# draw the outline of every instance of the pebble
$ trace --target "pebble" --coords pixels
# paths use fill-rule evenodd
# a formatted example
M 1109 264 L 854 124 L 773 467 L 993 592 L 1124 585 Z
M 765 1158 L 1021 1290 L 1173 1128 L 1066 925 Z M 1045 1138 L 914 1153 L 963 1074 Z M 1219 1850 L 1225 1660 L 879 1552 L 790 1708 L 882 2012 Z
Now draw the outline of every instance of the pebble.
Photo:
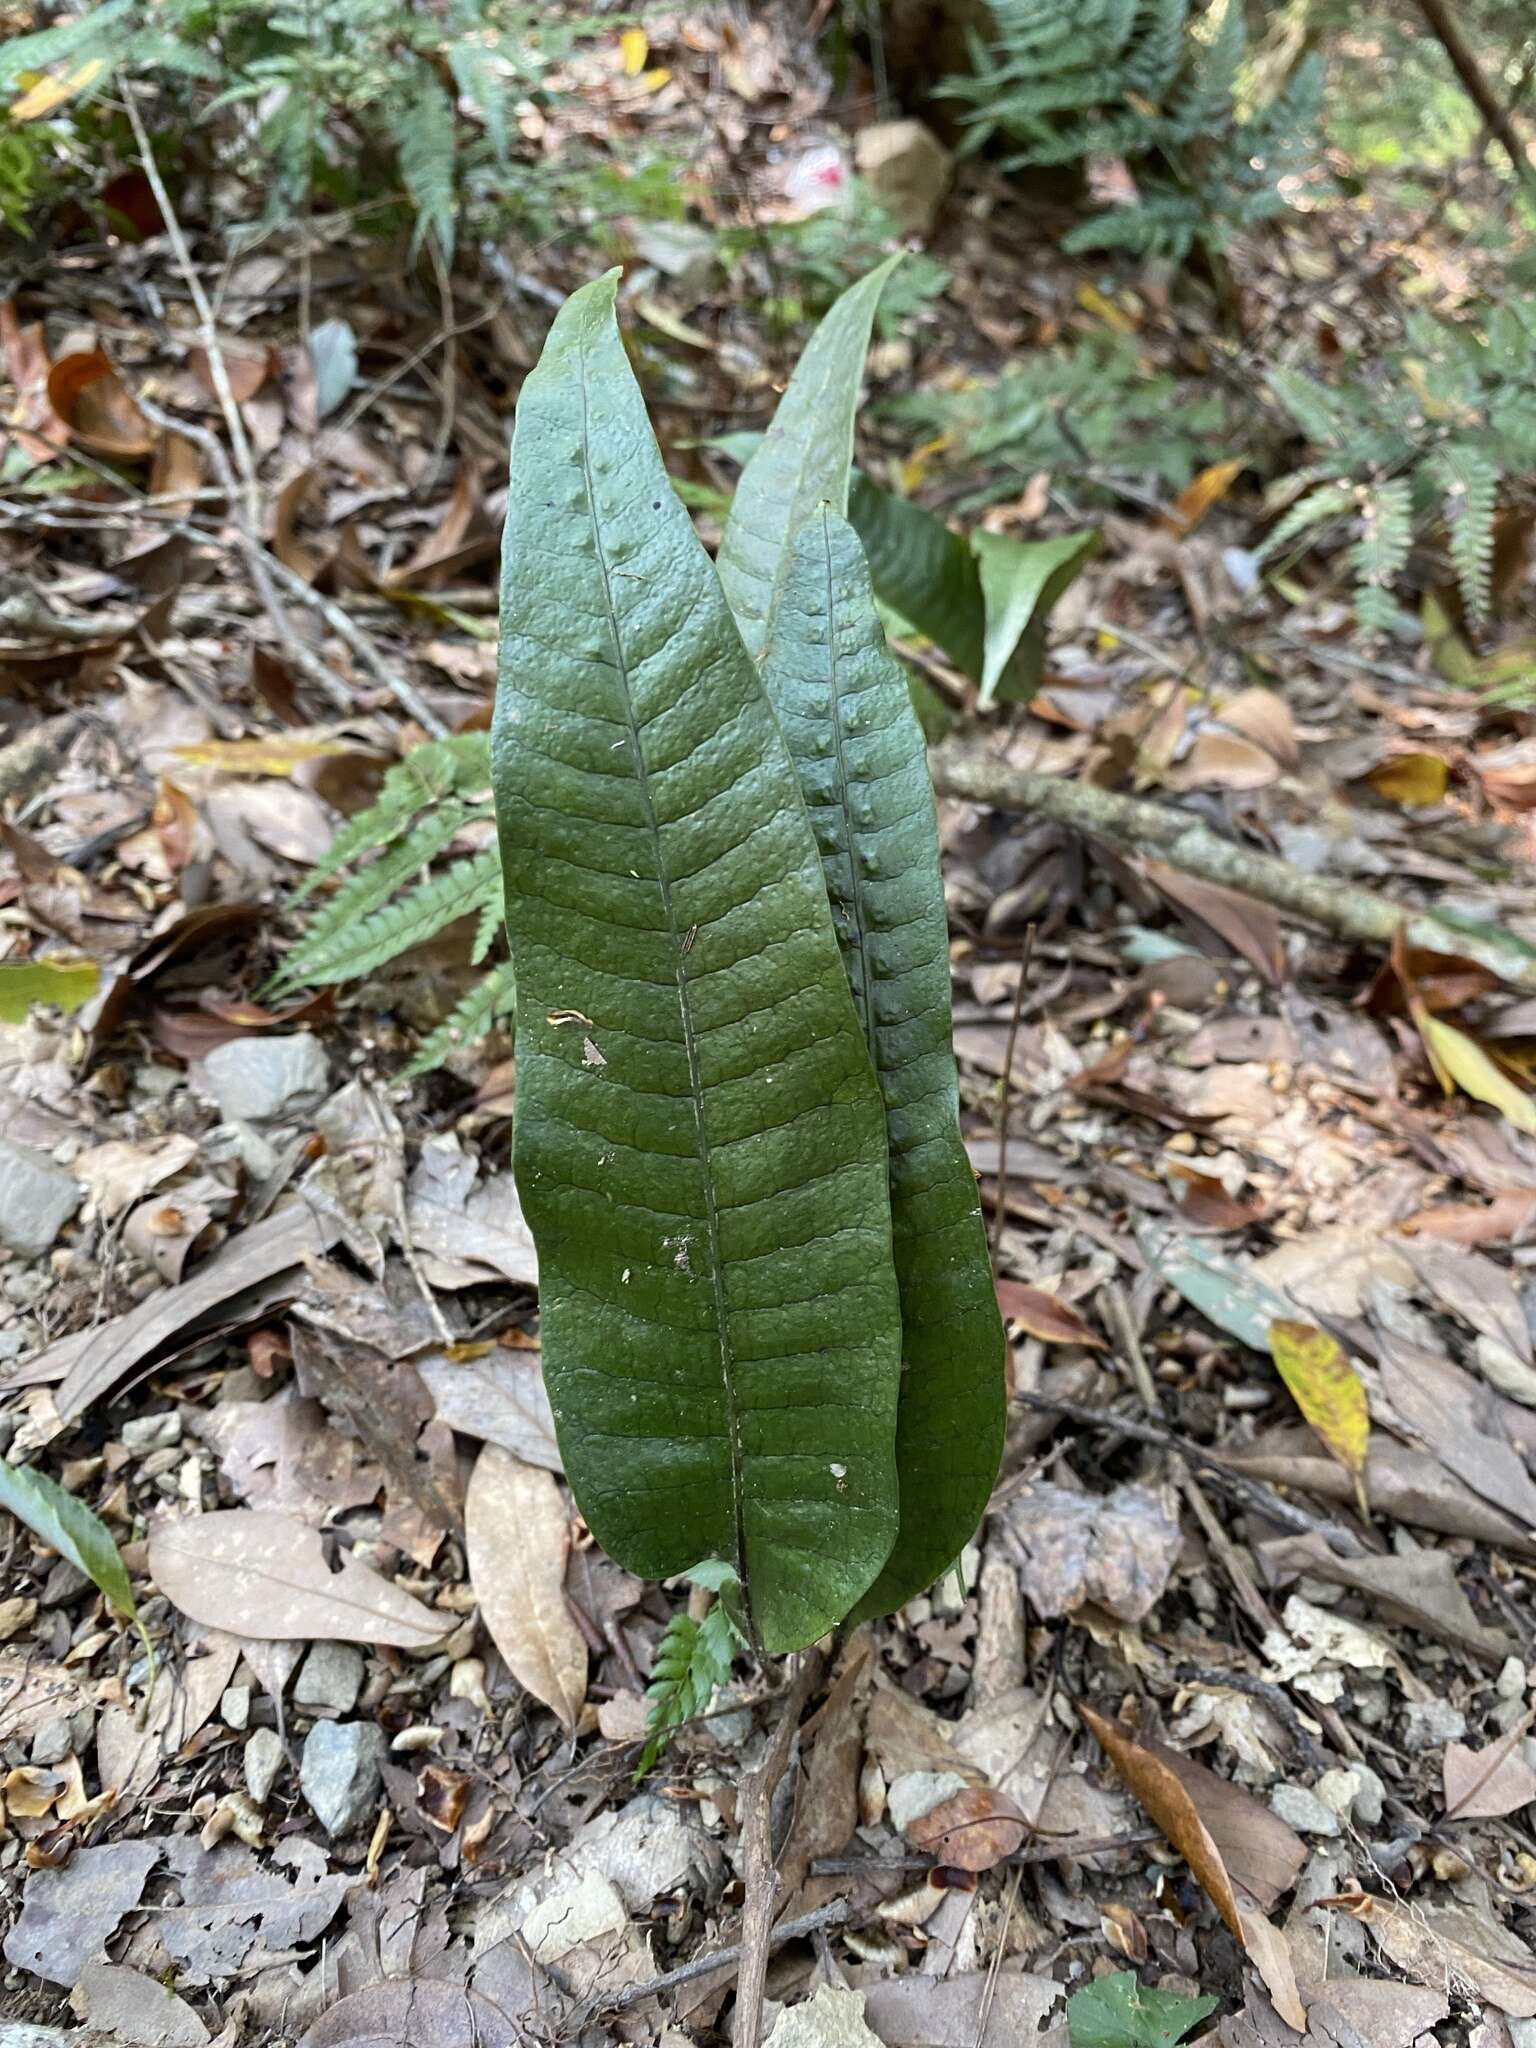
M 182 1434 L 182 1419 L 178 1410 L 173 1409 L 160 1413 L 134 1417 L 123 1422 L 120 1431 L 120 1439 L 125 1449 L 136 1455 L 143 1455 L 179 1444 Z
M 1314 1789 L 1318 1797 L 1343 1820 L 1351 1819 L 1373 1827 L 1382 1820 L 1386 1787 L 1379 1776 L 1367 1764 L 1357 1761 L 1346 1767 L 1330 1769 L 1322 1774 Z
M 202 1066 L 210 1090 L 225 1120 L 264 1121 L 318 1106 L 330 1088 L 329 1064 L 321 1044 L 311 1033 L 302 1033 L 233 1039 L 209 1052 Z
M 1294 1784 L 1280 1783 L 1271 1790 L 1269 1804 L 1276 1816 L 1301 1832 L 1328 1837 L 1341 1833 L 1340 1816 L 1312 1790 Z
M 1404 1746 L 1411 1752 L 1437 1747 L 1464 1738 L 1467 1728 L 1464 1714 L 1442 1700 L 1432 1699 L 1407 1703 L 1404 1709 Z
M 319 1721 L 304 1740 L 299 1779 L 304 1798 L 332 1838 L 355 1832 L 370 1816 L 382 1784 L 381 1766 L 388 1747 L 383 1732 L 375 1723 Z
M 355 1646 L 331 1641 L 319 1641 L 310 1649 L 296 1679 L 293 1696 L 295 1705 L 312 1713 L 343 1716 L 351 1712 L 356 1704 L 364 1673 L 364 1659 Z
M 61 1715 L 50 1718 L 41 1725 L 34 1736 L 29 1760 L 34 1766 L 51 1767 L 60 1764 L 72 1753 L 74 1742 L 71 1716 Z
M 259 1805 L 265 1804 L 284 1762 L 284 1747 L 278 1735 L 271 1728 L 258 1728 L 250 1736 L 245 1746 L 243 1757 L 244 1775 L 248 1794 Z
M 80 1181 L 37 1149 L 0 1138 L 0 1243 L 23 1257 L 38 1258 L 49 1252 L 62 1228 L 83 1201 L 85 1191 Z
M 860 131 L 856 143 L 856 164 L 858 172 L 903 235 L 927 236 L 932 231 L 950 180 L 952 161 L 949 150 L 926 124 L 914 118 L 873 123 Z
M 220 1710 L 221 1718 L 226 1726 L 235 1731 L 244 1731 L 249 1725 L 251 1690 L 249 1685 L 236 1685 L 226 1688 L 221 1698 Z

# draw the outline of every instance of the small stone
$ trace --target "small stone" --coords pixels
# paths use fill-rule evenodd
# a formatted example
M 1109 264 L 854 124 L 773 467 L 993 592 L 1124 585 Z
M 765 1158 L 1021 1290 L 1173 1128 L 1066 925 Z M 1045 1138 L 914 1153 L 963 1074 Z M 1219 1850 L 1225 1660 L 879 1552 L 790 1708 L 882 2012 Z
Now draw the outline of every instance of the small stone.
M 120 1438 L 125 1449 L 134 1455 L 144 1455 L 179 1444 L 182 1434 L 182 1420 L 179 1412 L 173 1409 L 162 1413 L 131 1418 L 121 1425 Z
M 1409 1702 L 1404 1709 L 1404 1746 L 1413 1752 L 1440 1747 L 1449 1742 L 1464 1739 L 1468 1725 L 1463 1713 L 1440 1699 Z
M 47 2025 L 0 2021 L 0 2048 L 64 2048 L 71 2036 L 65 2029 Z
M 1503 1665 L 1495 1684 L 1496 1696 L 1502 1700 L 1522 1700 L 1526 1689 L 1527 1677 L 1525 1664 L 1518 1657 L 1510 1656 Z
M 719 259 L 716 237 L 708 230 L 690 222 L 659 220 L 635 225 L 629 232 L 636 256 L 670 279 L 683 299 L 699 298 L 707 288 Z
M 1369 1766 L 1357 1761 L 1344 1768 L 1336 1768 L 1324 1772 L 1313 1789 L 1321 1800 L 1343 1821 L 1354 1820 L 1366 1825 L 1376 1825 L 1382 1818 L 1385 1789 L 1383 1782 Z
M 1317 1793 L 1297 1785 L 1282 1783 L 1274 1787 L 1270 1794 L 1270 1807 L 1277 1817 L 1301 1832 L 1328 1837 L 1337 1835 L 1342 1831 L 1339 1815 Z
M 261 1122 L 316 1107 L 329 1090 L 329 1065 L 318 1039 L 307 1033 L 233 1039 L 209 1052 L 202 1065 L 208 1086 L 224 1119 Z
M 925 237 L 931 233 L 950 181 L 952 160 L 948 150 L 928 126 L 916 118 L 876 123 L 862 130 L 856 140 L 855 158 L 857 171 L 901 234 Z
M 238 1732 L 245 1730 L 249 1724 L 251 1689 L 247 1684 L 227 1687 L 221 1698 L 220 1710 L 221 1718 L 226 1726 Z
M 766 2048 L 879 2048 L 879 2038 L 864 2020 L 865 1992 L 822 1983 L 808 2000 L 782 2009 L 766 2042 Z
M 39 1727 L 34 1737 L 29 1759 L 33 1765 L 47 1768 L 62 1763 L 73 1751 L 73 1730 L 70 1715 L 61 1715 L 50 1718 Z
M 382 1784 L 381 1766 L 388 1747 L 383 1731 L 374 1723 L 320 1721 L 313 1727 L 305 1741 L 301 1759 L 300 1782 L 304 1797 L 330 1836 L 339 1837 L 355 1831 L 368 1819 Z
M 285 1760 L 283 1744 L 275 1731 L 269 1728 L 258 1728 L 248 1737 L 243 1756 L 244 1775 L 248 1794 L 259 1805 L 265 1804 Z
M 26 1258 L 40 1258 L 51 1249 L 60 1232 L 85 1197 L 85 1189 L 75 1177 L 37 1149 L 0 1138 L 0 1244 Z
M 321 1640 L 311 1648 L 297 1677 L 293 1696 L 296 1706 L 316 1714 L 343 1716 L 352 1711 L 356 1703 L 364 1675 L 364 1661 L 361 1653 L 353 1645 Z
M 0 1602 L 0 1642 L 8 1641 L 35 1618 L 38 1608 L 37 1600 L 29 1596 L 15 1595 Z

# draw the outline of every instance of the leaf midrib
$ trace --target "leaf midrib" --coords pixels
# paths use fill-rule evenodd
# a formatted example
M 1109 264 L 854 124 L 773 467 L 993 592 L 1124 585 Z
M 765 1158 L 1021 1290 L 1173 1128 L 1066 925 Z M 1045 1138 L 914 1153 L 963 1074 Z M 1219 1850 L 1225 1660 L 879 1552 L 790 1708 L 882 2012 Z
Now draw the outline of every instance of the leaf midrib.
M 735 1363 L 727 1315 L 712 1157 L 687 973 L 687 954 L 677 916 L 630 686 L 630 674 L 617 612 L 590 461 L 591 435 L 586 342 L 578 340 L 577 355 L 582 413 L 581 461 L 595 554 L 621 691 L 626 733 L 672 947 L 686 1059 L 700 1160 L 711 1283 L 715 1301 L 730 1462 L 736 1567 L 747 1615 L 752 1614 L 745 1542 L 742 1443 L 735 1384 Z

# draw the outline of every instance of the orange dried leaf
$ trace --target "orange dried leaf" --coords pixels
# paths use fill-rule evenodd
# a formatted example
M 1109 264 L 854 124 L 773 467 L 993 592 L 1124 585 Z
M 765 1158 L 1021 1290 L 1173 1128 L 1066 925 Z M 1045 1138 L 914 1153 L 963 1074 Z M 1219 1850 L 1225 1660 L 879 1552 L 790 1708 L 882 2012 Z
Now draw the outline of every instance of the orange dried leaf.
M 1006 1795 L 984 1786 L 968 1786 L 909 1823 L 904 1832 L 914 1848 L 934 1855 L 943 1865 L 976 1872 L 988 1870 L 1019 1849 L 1029 1829 L 1021 1810 Z
M 1106 1349 L 1106 1340 L 1095 1332 L 1071 1306 L 1049 1292 L 1010 1280 L 1001 1279 L 996 1282 L 998 1301 L 1005 1318 L 1016 1323 L 1029 1334 L 1047 1343 L 1069 1343 Z
M 1213 464 L 1202 470 L 1174 501 L 1169 511 L 1167 523 L 1181 537 L 1190 533 L 1198 526 L 1212 506 L 1224 497 L 1237 478 L 1247 466 L 1247 456 L 1238 456 Z
M 157 437 L 105 353 L 99 349 L 72 352 L 53 363 L 46 384 L 49 402 L 73 441 L 108 460 L 137 461 L 153 455 Z

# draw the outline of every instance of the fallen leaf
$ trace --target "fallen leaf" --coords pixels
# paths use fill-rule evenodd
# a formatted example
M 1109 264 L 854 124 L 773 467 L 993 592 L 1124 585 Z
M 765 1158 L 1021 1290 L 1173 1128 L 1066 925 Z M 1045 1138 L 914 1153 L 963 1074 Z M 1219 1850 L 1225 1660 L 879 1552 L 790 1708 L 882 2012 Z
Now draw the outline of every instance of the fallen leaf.
M 1281 2017 L 1301 2032 L 1306 2028 L 1306 2014 L 1283 1941 L 1259 1912 L 1239 1899 L 1225 1864 L 1193 1798 L 1168 1763 L 1143 1746 L 1119 1721 L 1112 1721 L 1078 1701 L 1077 1712 L 1147 1813 L 1186 1862 L 1227 1926 L 1253 1960 Z
M 1107 1341 L 1091 1328 L 1074 1308 L 1049 1291 L 1007 1279 L 996 1281 L 997 1296 L 1003 1315 L 1031 1335 L 1047 1343 L 1075 1344 L 1100 1349 L 1107 1348 Z
M 201 2048 L 210 2040 L 209 2031 L 190 2005 L 162 1982 L 132 1968 L 104 1962 L 89 1962 L 70 1993 L 69 2007 L 94 2035 L 117 2038 L 127 2048 Z
M 219 337 L 218 346 L 230 392 L 238 406 L 255 397 L 279 366 L 277 351 L 269 344 L 232 338 L 226 335 Z M 207 349 L 199 343 L 188 351 L 188 366 L 210 398 L 218 398 L 217 384 Z
M 1267 1207 L 1261 1198 L 1240 1199 L 1231 1195 L 1221 1181 L 1177 1160 L 1170 1161 L 1167 1169 L 1171 1180 L 1178 1182 L 1183 1190 L 1180 1206 L 1184 1217 L 1198 1229 L 1222 1232 L 1247 1228 L 1263 1219 Z
M 1214 935 L 1224 948 L 1248 961 L 1263 978 L 1278 985 L 1284 977 L 1285 956 L 1280 917 L 1271 907 L 1237 891 L 1188 876 L 1160 861 L 1142 860 L 1141 869 L 1150 883 L 1199 931 Z
M 1180 537 L 1188 535 L 1199 525 L 1213 505 L 1220 501 L 1249 464 L 1246 455 L 1226 459 L 1203 468 L 1180 493 L 1169 508 L 1164 522 Z
M 1366 1926 L 1389 1960 L 1425 1986 L 1464 1996 L 1468 1988 L 1513 2019 L 1536 2018 L 1536 1958 L 1517 1939 L 1466 1907 L 1348 1893 L 1317 1900 L 1317 1907 L 1343 1910 Z
M 1025 1816 L 1008 1796 L 986 1787 L 967 1786 L 907 1823 L 904 1832 L 912 1846 L 945 1866 L 978 1872 L 989 1870 L 1019 1849 L 1029 1830 Z
M 176 756 L 191 763 L 216 768 L 222 773 L 284 778 L 308 763 L 358 753 L 357 743 L 345 739 L 297 734 L 284 734 L 256 740 L 227 740 L 211 739 L 174 748 Z
M 94 995 L 99 985 L 101 971 L 98 962 L 50 956 L 38 960 L 0 962 L 0 1023 L 24 1024 L 32 1008 L 40 1006 L 58 1007 L 66 1016 L 72 1014 Z
M 1046 2042 L 1039 2029 L 1059 2010 L 1063 1987 L 1047 1976 L 1009 1970 L 961 1972 L 944 1979 L 912 1971 L 876 1979 L 866 1989 L 865 2018 L 886 2048 L 1018 2048 L 1022 2043 Z
M 1366 779 L 1378 795 L 1405 808 L 1431 808 L 1443 800 L 1449 785 L 1450 773 L 1448 765 L 1441 756 L 1422 752 L 1410 752 L 1390 756 L 1370 770 Z
M 634 27 L 622 31 L 619 40 L 620 57 L 622 74 L 628 77 L 637 77 L 645 70 L 649 49 L 648 35 L 644 28 Z
M 478 1992 L 429 1977 L 392 1977 L 354 1992 L 327 2006 L 299 2041 L 299 2048 L 463 2048 L 467 2042 L 478 2048 L 519 2048 L 529 2038 L 523 2018 Z M 545 2000 L 552 1996 L 546 1983 L 539 1988 Z
M 162 1182 L 175 1176 L 197 1158 L 197 1141 L 175 1132 L 141 1141 L 113 1140 L 86 1150 L 75 1159 L 72 1170 L 88 1191 L 86 1219 L 114 1220 Z
M 1222 731 L 1219 726 L 1209 727 L 1197 734 L 1185 756 L 1166 772 L 1163 779 L 1168 788 L 1181 791 L 1215 787 L 1240 792 L 1263 788 L 1276 781 L 1281 773 L 1280 764 L 1263 745 L 1239 733 Z
M 452 1623 L 344 1551 L 338 1571 L 331 1570 L 319 1532 L 292 1518 L 267 1510 L 231 1509 L 156 1523 L 149 1535 L 149 1570 L 155 1585 L 180 1611 L 209 1626 L 228 1626 L 234 1619 L 241 1633 L 260 1639 L 337 1640 L 423 1649 L 439 1641 Z
M 1417 1235 L 1474 1248 L 1489 1245 L 1505 1246 L 1526 1240 L 1536 1226 L 1536 1188 L 1503 1188 L 1488 1203 L 1444 1203 L 1424 1208 L 1403 1219 L 1396 1227 L 1404 1234 Z
M 75 1985 L 85 1965 L 97 1955 L 128 1912 L 137 1907 L 149 1875 L 163 1852 L 158 1842 L 124 1841 L 80 1850 L 62 1869 L 34 1871 L 26 1880 L 21 1914 L 4 1942 L 4 1956 L 15 1967 L 65 1988 Z
M 1042 1616 L 1054 1619 L 1092 1601 L 1122 1621 L 1144 1620 L 1164 1593 L 1182 1542 L 1174 1495 L 1167 1489 L 1127 1484 L 1104 1497 L 1081 1493 L 1049 1482 L 1033 1482 L 1009 1499 L 1001 1515 L 1021 1554 L 1020 1576 L 1024 1592 Z
M 75 352 L 58 359 L 50 369 L 47 388 L 50 404 L 68 431 L 70 438 L 86 449 L 109 460 L 136 461 L 153 455 L 157 437 L 106 354 L 99 349 Z
M 1275 1321 L 1290 1318 L 1294 1304 L 1250 1269 L 1183 1235 L 1148 1223 L 1137 1227 L 1135 1240 L 1151 1268 L 1214 1325 L 1255 1351 L 1268 1352 L 1268 1331 Z
M 559 1474 L 563 1469 L 538 1352 L 514 1353 L 495 1345 L 480 1356 L 457 1357 L 450 1353 L 430 1355 L 416 1361 L 417 1371 L 432 1394 L 438 1419 L 464 1434 L 502 1446 L 525 1462 Z
M 1364 1480 L 1370 1433 L 1370 1414 L 1365 1386 L 1334 1337 L 1313 1325 L 1289 1319 L 1277 1319 L 1269 1328 L 1269 1345 L 1276 1367 L 1308 1424 L 1354 1479 L 1362 1517 L 1370 1518 Z
M 1504 1736 L 1479 1752 L 1457 1741 L 1447 1745 L 1442 1761 L 1446 1821 L 1505 1817 L 1536 1800 L 1536 1773 L 1522 1749 L 1534 1715 L 1528 1710 Z
M 526 1463 L 497 1444 L 486 1444 L 476 1462 L 465 1500 L 465 1539 L 469 1575 L 488 1630 L 515 1678 L 574 1732 L 586 1692 L 587 1648 L 563 1593 L 570 1532 L 567 1511 L 556 1481 L 549 1473 Z
M 1431 1064 L 1447 1097 L 1459 1089 L 1470 1097 L 1498 1110 L 1516 1129 L 1536 1136 L 1536 1100 L 1504 1071 L 1474 1039 L 1442 1019 L 1434 1017 L 1423 1003 L 1416 1001 L 1410 1007 Z
M 1338 1556 L 1320 1531 L 1275 1539 L 1256 1546 L 1267 1568 L 1277 1579 L 1306 1575 L 1363 1593 L 1373 1616 L 1386 1616 L 1452 1645 L 1492 1669 L 1516 1652 L 1513 1640 L 1502 1631 L 1480 1624 L 1456 1577 L 1455 1562 L 1447 1550 L 1417 1549 L 1401 1555 Z
M 181 1837 L 166 1844 L 165 1858 L 180 1891 L 180 1903 L 163 1902 L 155 1912 L 155 1933 L 176 1964 L 178 1980 L 185 1985 L 222 1984 L 237 1975 L 259 1942 L 263 1950 L 280 1952 L 320 1938 L 356 1880 L 350 1873 L 331 1870 L 325 1850 L 312 1838 L 294 1836 L 275 1844 L 264 1859 L 228 1840 L 205 1850 L 194 1837 Z
M 1219 2001 L 1213 1996 L 1192 1997 L 1161 1989 L 1143 1989 L 1133 1971 L 1121 1971 L 1097 1980 L 1072 1995 L 1066 2004 L 1071 2048 L 1176 2048 L 1190 2030 L 1215 2009 Z
M 107 68 L 107 58 L 97 56 L 87 58 L 72 71 L 62 74 L 43 74 L 7 109 L 11 122 L 24 123 L 46 117 L 90 87 Z
M 16 397 L 16 410 L 7 415 L 6 425 L 23 454 L 34 464 L 49 463 L 65 451 L 68 430 L 49 402 L 47 389 L 50 367 L 44 325 L 40 320 L 22 328 L 12 299 L 0 300 L 0 348 Z
M 1254 740 L 1285 767 L 1296 767 L 1300 760 L 1300 750 L 1293 713 L 1289 704 L 1277 691 L 1260 686 L 1253 686 L 1218 702 L 1215 714 L 1220 723 Z

